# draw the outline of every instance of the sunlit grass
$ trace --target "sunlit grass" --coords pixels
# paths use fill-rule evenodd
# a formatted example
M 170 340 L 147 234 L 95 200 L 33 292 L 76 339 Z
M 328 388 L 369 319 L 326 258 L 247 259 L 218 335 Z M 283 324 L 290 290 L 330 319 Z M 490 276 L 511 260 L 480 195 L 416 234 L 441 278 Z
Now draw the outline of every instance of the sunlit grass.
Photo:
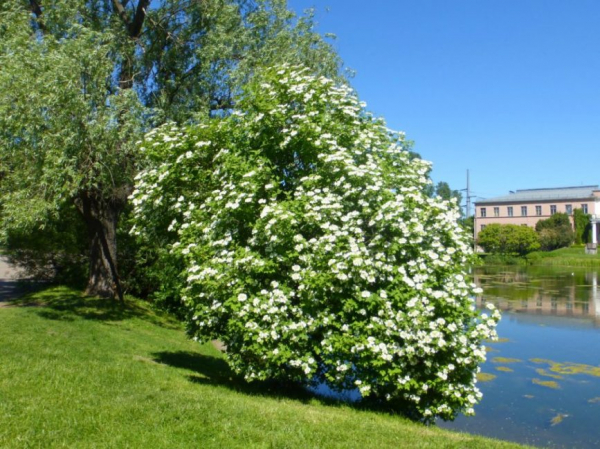
M 153 311 L 144 303 L 129 298 L 125 307 L 113 302 L 82 297 L 78 292 L 64 288 L 55 288 L 27 296 L 13 306 L 0 309 L 0 448 L 42 447 L 213 448 L 270 447 L 279 448 L 354 447 L 367 448 L 398 447 L 438 448 L 519 447 L 513 444 L 427 427 L 398 416 L 315 398 L 300 390 L 268 384 L 247 385 L 232 375 L 220 353 L 209 344 L 202 346 L 187 339 L 180 325 L 171 318 Z
M 547 252 L 536 252 L 537 258 L 534 258 L 534 265 L 553 266 L 586 267 L 600 267 L 600 254 L 585 254 L 585 249 L 581 246 L 574 246 L 576 247 L 562 248 Z

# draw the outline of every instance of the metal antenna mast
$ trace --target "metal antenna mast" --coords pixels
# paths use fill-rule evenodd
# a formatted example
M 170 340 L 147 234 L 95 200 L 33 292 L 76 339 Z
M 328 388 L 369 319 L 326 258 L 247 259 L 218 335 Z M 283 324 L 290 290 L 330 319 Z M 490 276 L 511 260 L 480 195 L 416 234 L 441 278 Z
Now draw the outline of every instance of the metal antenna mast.
M 466 196 L 466 217 L 469 217 L 470 215 L 470 201 L 471 197 L 470 193 L 469 174 L 469 169 L 467 169 L 467 177 Z

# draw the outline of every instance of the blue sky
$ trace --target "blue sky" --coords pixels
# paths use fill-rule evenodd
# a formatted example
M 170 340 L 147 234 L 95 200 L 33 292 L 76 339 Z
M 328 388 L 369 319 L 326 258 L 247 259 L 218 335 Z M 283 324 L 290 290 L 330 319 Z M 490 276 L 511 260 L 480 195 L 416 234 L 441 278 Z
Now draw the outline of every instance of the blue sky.
M 319 32 L 337 34 L 334 46 L 348 67 L 356 71 L 352 84 L 372 112 L 385 118 L 390 128 L 405 131 L 423 158 L 433 162 L 433 181 L 447 181 L 453 189 L 465 189 L 466 169 L 470 169 L 471 193 L 483 199 L 501 195 L 516 189 L 600 184 L 600 0 L 370 0 L 289 0 L 289 7 L 296 12 L 315 6 Z

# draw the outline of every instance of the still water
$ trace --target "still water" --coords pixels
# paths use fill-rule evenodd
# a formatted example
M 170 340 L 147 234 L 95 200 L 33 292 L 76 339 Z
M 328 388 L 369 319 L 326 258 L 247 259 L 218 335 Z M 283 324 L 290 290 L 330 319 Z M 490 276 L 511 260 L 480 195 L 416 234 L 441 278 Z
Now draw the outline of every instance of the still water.
M 484 395 L 482 402 L 476 408 L 476 417 L 459 417 L 453 422 L 438 422 L 438 426 L 545 447 L 568 448 L 600 448 L 600 286 L 600 270 L 551 267 L 486 267 L 475 270 L 475 282 L 485 290 L 477 303 L 492 302 L 503 311 L 503 317 L 498 327 L 500 342 L 488 343 L 488 361 L 481 366 L 482 374 L 478 384 Z

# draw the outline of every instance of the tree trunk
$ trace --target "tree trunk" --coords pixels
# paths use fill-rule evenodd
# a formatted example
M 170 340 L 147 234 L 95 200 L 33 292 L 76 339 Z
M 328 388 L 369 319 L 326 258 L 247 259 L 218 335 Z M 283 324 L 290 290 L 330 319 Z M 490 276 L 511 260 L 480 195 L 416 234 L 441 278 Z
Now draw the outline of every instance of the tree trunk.
M 77 205 L 85 221 L 88 232 L 90 244 L 89 279 L 85 293 L 89 295 L 113 298 L 118 298 L 122 303 L 123 294 L 117 268 L 117 247 L 116 234 L 118 219 L 121 208 L 117 202 L 108 201 L 87 192 L 80 195 Z

